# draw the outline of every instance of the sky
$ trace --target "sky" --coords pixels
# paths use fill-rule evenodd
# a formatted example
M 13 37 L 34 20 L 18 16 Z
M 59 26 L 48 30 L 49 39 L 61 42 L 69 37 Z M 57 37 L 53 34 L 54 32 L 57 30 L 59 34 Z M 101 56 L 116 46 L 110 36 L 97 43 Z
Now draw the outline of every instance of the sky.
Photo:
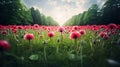
M 51 16 L 54 20 L 58 22 L 60 26 L 61 25 L 65 23 L 65 22 L 73 16 L 83 12 L 84 11 L 85 11 L 93 4 L 97 4 L 101 7 L 105 2 L 107 0 L 22 0 L 23 3 L 28 7 L 33 7 L 39 9 L 40 13 L 42 13 L 47 16 Z

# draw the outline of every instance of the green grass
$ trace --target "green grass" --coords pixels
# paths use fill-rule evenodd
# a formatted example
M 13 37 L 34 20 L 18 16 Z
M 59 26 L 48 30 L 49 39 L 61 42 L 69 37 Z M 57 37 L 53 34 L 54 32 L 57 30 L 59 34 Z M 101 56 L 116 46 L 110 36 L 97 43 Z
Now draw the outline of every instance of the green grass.
M 112 59 L 116 60 L 120 62 L 120 45 L 117 45 L 116 41 L 118 40 L 120 30 L 117 31 L 118 33 L 111 35 L 109 39 L 107 40 L 98 37 L 98 34 L 96 34 L 92 31 L 87 30 L 86 34 L 80 37 L 77 41 L 78 47 L 79 49 L 75 49 L 77 45 L 73 42 L 75 41 L 69 38 L 69 33 L 63 33 L 63 37 L 61 41 L 60 37 L 61 39 L 61 33 L 54 31 L 55 32 L 55 36 L 50 39 L 47 35 L 48 32 L 44 30 L 42 31 L 34 30 L 28 29 L 30 30 L 18 30 L 16 34 L 10 33 L 12 32 L 8 30 L 8 33 L 5 35 L 0 34 L 0 38 L 1 40 L 3 39 L 8 41 L 11 47 L 10 49 L 3 54 L 1 52 L 0 57 L 0 65 L 3 65 L 1 67 L 81 67 L 81 57 L 82 59 L 82 67 L 110 67 L 106 59 Z M 29 42 L 29 41 L 23 39 L 23 36 L 25 32 L 33 33 L 35 37 L 34 38 L 34 39 L 30 41 L 30 45 Z M 82 57 L 81 54 L 81 43 L 83 47 L 82 50 Z M 44 36 L 42 37 L 44 38 L 40 38 L 40 35 Z M 60 39 L 60 42 L 57 42 L 58 39 Z M 43 44 L 44 41 L 46 41 L 46 44 Z M 76 50 L 78 51 L 78 54 L 76 54 Z M 83 41 L 83 43 L 80 42 Z

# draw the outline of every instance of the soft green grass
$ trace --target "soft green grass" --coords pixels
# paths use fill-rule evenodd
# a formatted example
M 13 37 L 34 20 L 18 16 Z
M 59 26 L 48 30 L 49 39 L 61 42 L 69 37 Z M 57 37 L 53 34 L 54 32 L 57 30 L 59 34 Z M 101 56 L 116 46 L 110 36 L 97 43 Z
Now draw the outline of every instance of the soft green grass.
M 98 34 L 96 34 L 92 31 L 87 30 L 85 35 L 82 35 L 77 41 L 78 46 L 75 43 L 73 39 L 72 41 L 69 37 L 69 33 L 63 33 L 63 37 L 61 41 L 61 35 L 59 32 L 55 31 L 55 36 L 50 39 L 47 35 L 48 32 L 44 30 L 43 31 L 39 30 L 34 30 L 28 29 L 30 30 L 18 30 L 16 34 L 11 33 L 11 31 L 7 31 L 9 32 L 5 35 L 0 34 L 0 39 L 2 39 L 7 40 L 10 44 L 11 48 L 6 52 L 5 53 L 0 55 L 0 59 L 3 59 L 1 60 L 0 61 L 0 65 L 3 65 L 3 67 L 81 67 L 81 64 L 82 64 L 82 67 L 109 67 L 109 65 L 106 60 L 107 59 L 111 59 L 115 60 L 120 61 L 120 52 L 119 54 L 120 49 L 120 45 L 117 45 L 116 41 L 118 40 L 119 34 L 118 36 L 119 32 L 118 30 L 116 34 L 109 36 L 111 37 L 107 40 L 98 37 Z M 23 36 L 25 32 L 33 33 L 35 37 L 34 38 L 34 39 L 30 41 L 30 45 L 29 42 L 29 41 L 23 39 Z M 44 36 L 42 37 L 44 38 L 40 38 L 40 35 Z M 42 44 L 45 40 L 46 44 Z M 82 50 L 82 55 L 81 52 L 81 47 L 83 47 Z M 60 42 L 57 42 L 58 39 L 60 39 Z M 77 49 L 76 50 L 76 45 L 79 48 Z M 81 59 L 82 59 L 82 63 L 81 63 Z M 76 53 L 77 50 L 77 55 Z M 93 42 L 94 41 L 96 42 Z M 84 43 L 81 43 L 82 42 Z

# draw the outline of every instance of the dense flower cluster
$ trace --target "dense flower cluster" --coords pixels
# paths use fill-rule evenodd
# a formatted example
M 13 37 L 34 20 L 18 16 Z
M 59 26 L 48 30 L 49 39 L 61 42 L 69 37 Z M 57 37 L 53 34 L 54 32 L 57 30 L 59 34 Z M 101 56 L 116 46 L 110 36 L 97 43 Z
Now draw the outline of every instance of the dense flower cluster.
M 104 62 L 107 58 L 120 59 L 117 57 L 120 57 L 119 51 L 120 49 L 120 25 L 115 24 L 101 25 L 95 25 L 77 26 L 61 26 L 63 27 L 55 26 L 41 26 L 37 24 L 33 24 L 35 25 L 23 25 L 25 26 L 19 25 L 10 25 L 6 26 L 0 25 L 0 57 L 3 61 L 1 64 L 8 64 L 8 66 L 4 66 L 4 67 L 8 67 L 11 62 L 14 58 L 14 54 L 17 62 L 17 58 L 18 60 L 18 65 L 20 60 L 22 61 L 22 67 L 24 62 L 27 63 L 28 65 L 24 65 L 26 66 L 30 66 L 35 63 L 37 66 L 49 66 L 49 65 L 53 64 L 53 67 L 54 67 L 55 62 L 51 63 L 51 60 L 62 63 L 69 64 L 71 65 L 70 66 L 64 66 L 60 65 L 59 67 L 69 67 L 74 66 L 70 63 L 79 64 L 81 64 L 77 66 L 84 65 L 80 67 L 89 67 L 89 64 L 99 62 Z M 101 63 L 97 63 L 98 65 L 98 66 L 94 65 L 90 67 L 99 67 L 99 64 L 101 64 Z M 43 63 L 39 63 L 39 65 L 37 61 L 44 62 L 45 62 L 45 64 L 45 65 Z M 82 64 L 74 62 L 74 60 L 75 61 L 83 62 L 81 63 Z M 107 65 L 109 66 L 107 62 L 105 65 L 101 66 L 104 67 Z M 4 52 L 9 49 L 10 47 L 10 49 L 7 54 L 7 52 Z M 9 60 L 10 62 L 9 64 L 8 62 Z M 32 64 L 29 65 L 29 63 L 30 63 Z M 5 62 L 4 60 L 5 57 Z M 63 61 L 66 60 L 65 62 Z M 47 64 L 48 62 L 48 65 L 46 65 Z M 92 63 L 91 61 L 92 59 Z
M 4 26 L 0 25 L 0 33 L 5 35 L 5 33 L 6 35 L 9 29 L 12 33 L 16 34 L 16 32 L 17 34 L 19 30 L 26 30 L 30 29 L 39 31 L 39 33 L 42 33 L 43 30 L 48 31 L 47 33 L 48 37 L 53 37 L 55 34 L 55 32 L 59 32 L 64 33 L 62 32 L 68 33 L 71 39 L 75 39 L 80 37 L 80 35 L 84 35 L 88 33 L 87 32 L 92 30 L 93 32 L 94 30 L 95 34 L 96 32 L 99 37 L 108 39 L 111 37 L 108 35 L 116 34 L 116 30 L 120 30 L 120 25 L 118 25 L 111 23 L 112 24 L 104 25 L 94 25 L 88 26 L 90 25 L 82 26 L 65 26 L 61 27 L 55 26 L 40 26 L 37 24 L 32 25 L 34 26 L 28 25 L 30 26 L 20 26 L 12 25 Z M 28 33 L 24 35 L 24 39 L 27 40 L 32 40 L 34 37 L 33 33 Z M 42 38 L 45 37 L 41 35 L 38 37 Z M 52 31 L 54 32 L 51 32 Z

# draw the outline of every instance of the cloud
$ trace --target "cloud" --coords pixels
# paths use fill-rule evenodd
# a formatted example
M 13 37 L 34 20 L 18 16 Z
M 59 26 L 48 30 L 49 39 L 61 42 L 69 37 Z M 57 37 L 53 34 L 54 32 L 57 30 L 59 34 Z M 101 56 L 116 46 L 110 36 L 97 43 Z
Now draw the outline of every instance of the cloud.
M 57 1 L 55 0 L 48 0 L 48 3 L 47 4 L 52 6 L 56 6 L 57 5 Z
M 73 16 L 83 12 L 84 11 L 86 11 L 91 5 L 96 3 L 97 4 L 100 6 L 102 6 L 106 0 L 30 0 L 28 3 L 28 0 L 24 0 L 25 3 L 30 6 L 32 5 L 33 6 L 36 8 L 39 8 L 40 12 L 48 16 L 54 17 L 52 18 L 57 21 L 60 25 L 64 24 L 65 20 L 66 21 Z
M 61 6 L 56 6 L 53 8 L 52 9 L 52 10 L 46 13 L 48 15 L 53 17 L 60 25 L 64 24 L 65 20 L 66 21 L 73 16 L 83 12 L 84 11 L 86 10 L 83 8 L 76 8 L 78 7 L 74 8 L 73 6 L 66 4 Z

